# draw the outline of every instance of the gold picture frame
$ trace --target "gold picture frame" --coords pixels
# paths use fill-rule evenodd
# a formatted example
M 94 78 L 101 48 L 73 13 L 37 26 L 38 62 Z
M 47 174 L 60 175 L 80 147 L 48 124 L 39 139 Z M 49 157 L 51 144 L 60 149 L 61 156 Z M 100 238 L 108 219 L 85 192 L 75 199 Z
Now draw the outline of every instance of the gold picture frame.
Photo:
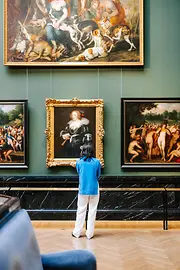
M 47 139 L 47 150 L 46 165 L 47 167 L 60 166 L 70 166 L 75 167 L 76 161 L 80 154 L 80 146 L 87 144 L 91 144 L 94 151 L 95 157 L 99 159 L 102 167 L 104 167 L 103 148 L 104 127 L 103 126 L 103 113 L 104 103 L 102 99 L 86 100 L 82 100 L 75 98 L 69 100 L 65 99 L 61 100 L 57 99 L 47 98 L 46 101 L 46 114 L 47 118 L 46 121 L 47 127 L 45 132 Z
M 105 1 L 95 0 L 63 0 L 59 1 L 55 0 L 30 0 L 26 1 L 22 0 L 17 1 L 11 0 L 4 0 L 4 65 L 9 66 L 86 66 L 144 66 L 144 0 L 109 0 Z

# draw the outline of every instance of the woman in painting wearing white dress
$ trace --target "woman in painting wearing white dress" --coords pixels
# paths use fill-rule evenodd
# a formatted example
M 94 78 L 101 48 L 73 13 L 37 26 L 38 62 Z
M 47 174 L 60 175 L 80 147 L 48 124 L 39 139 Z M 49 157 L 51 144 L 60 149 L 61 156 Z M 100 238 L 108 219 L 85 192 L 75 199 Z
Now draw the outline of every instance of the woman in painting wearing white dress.
M 90 133 L 89 124 L 89 120 L 83 116 L 83 113 L 78 110 L 73 110 L 70 114 L 70 120 L 65 128 L 65 129 L 60 132 L 60 136 L 63 140 L 62 144 L 61 145 L 64 149 L 64 156 L 68 158 L 78 158 L 80 155 L 80 147 L 85 144 L 91 144 L 92 142 L 92 134 Z

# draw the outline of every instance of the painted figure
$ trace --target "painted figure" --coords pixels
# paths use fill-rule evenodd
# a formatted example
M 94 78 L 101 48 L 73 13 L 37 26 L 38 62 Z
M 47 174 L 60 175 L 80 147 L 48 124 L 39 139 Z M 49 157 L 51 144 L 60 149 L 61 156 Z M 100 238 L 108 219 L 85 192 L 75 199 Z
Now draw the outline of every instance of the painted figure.
M 71 41 L 65 33 L 64 31 L 68 31 L 67 21 L 68 15 L 68 10 L 66 2 L 63 0 L 55 0 L 51 1 L 48 7 L 48 12 L 50 21 L 47 23 L 46 30 L 47 39 L 49 43 L 53 46 L 53 51 L 56 51 L 58 47 L 58 44 L 62 43 L 66 48 L 71 49 Z
M 169 162 L 171 162 L 174 157 L 180 157 L 180 142 L 177 143 L 177 148 L 168 154 L 168 157 L 170 157 L 168 161 Z
M 136 138 L 136 134 L 137 130 L 139 130 L 143 128 L 141 127 L 137 128 L 136 125 L 132 125 L 134 126 L 130 126 L 129 131 L 131 139 L 135 139 Z
M 131 156 L 130 162 L 132 163 L 135 158 L 139 156 L 143 153 L 143 149 L 140 145 L 141 140 L 141 136 L 139 135 L 137 135 L 135 139 L 129 143 L 128 152 L 132 157 Z
M 159 134 L 158 141 L 158 146 L 159 146 L 163 162 L 164 161 L 166 161 L 166 155 L 165 151 L 166 143 L 166 139 L 167 135 L 171 135 L 171 133 L 169 129 L 167 128 L 167 124 L 163 124 L 157 131 L 157 134 Z
M 180 137 L 180 131 L 178 130 L 176 130 L 176 131 L 172 133 L 172 138 L 171 138 L 168 150 L 168 155 L 170 153 L 174 145 L 176 144 Z
M 109 19 L 112 27 L 113 26 L 120 24 L 126 24 L 125 19 L 125 11 L 121 4 L 119 0 L 106 0 L 102 1 L 98 0 L 93 0 L 91 4 L 90 10 L 89 8 L 90 13 L 94 15 L 94 20 L 97 22 L 101 20 L 103 16 L 104 17 L 110 18 Z
M 82 145 L 87 144 L 92 144 L 92 135 L 90 132 L 89 124 L 89 120 L 88 119 L 84 117 L 82 112 L 78 110 L 75 110 L 71 112 L 70 116 L 70 120 L 65 128 L 65 129 L 60 132 L 60 136 L 63 140 L 62 144 L 60 146 L 64 148 L 64 151 L 65 157 L 69 158 L 73 157 L 76 158 L 80 156 L 80 149 Z

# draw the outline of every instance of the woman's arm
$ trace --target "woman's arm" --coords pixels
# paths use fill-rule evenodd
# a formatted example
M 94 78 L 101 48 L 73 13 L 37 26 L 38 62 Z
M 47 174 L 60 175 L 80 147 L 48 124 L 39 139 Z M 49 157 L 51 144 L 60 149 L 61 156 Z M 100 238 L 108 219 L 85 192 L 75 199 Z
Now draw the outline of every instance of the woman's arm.
M 70 136 L 69 126 L 65 126 L 67 127 L 63 130 L 62 129 L 60 133 L 60 137 L 61 137 L 65 140 L 66 139 L 70 139 L 71 135 Z
M 98 162 L 98 167 L 97 174 L 98 180 L 101 175 L 101 165 L 99 159 Z
M 79 167 L 79 162 L 77 160 L 76 165 L 76 170 L 79 175 L 80 168 Z

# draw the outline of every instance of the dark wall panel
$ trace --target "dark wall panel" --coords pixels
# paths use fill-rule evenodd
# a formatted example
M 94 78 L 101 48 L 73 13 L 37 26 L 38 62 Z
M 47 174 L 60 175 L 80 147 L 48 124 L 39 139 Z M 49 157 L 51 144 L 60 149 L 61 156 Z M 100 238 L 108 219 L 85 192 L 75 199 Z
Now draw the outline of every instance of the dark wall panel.
M 164 216 L 164 208 L 165 206 L 164 195 L 167 194 L 168 216 L 169 219 L 179 219 L 180 209 L 180 192 L 176 189 L 180 187 L 180 177 L 164 177 L 160 176 L 154 177 L 121 177 L 110 176 L 108 177 L 101 177 L 100 182 L 101 194 L 97 217 L 98 220 L 162 220 Z M 0 187 L 1 193 L 13 196 L 18 196 L 21 201 L 21 206 L 27 210 L 33 220 L 74 220 L 77 206 L 78 182 L 78 177 L 55 177 L 25 176 L 23 177 L 6 177 L 0 178 Z

